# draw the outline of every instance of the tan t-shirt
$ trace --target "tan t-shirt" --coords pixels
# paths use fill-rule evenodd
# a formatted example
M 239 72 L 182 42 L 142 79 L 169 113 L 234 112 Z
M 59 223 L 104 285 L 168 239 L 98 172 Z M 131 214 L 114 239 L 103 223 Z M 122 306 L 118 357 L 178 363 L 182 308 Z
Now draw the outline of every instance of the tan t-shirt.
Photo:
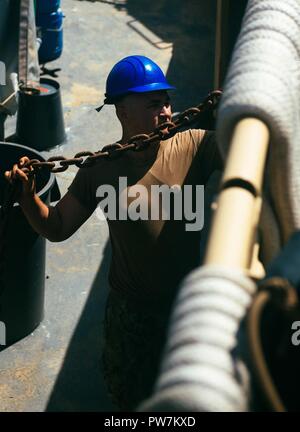
M 204 185 L 212 171 L 221 168 L 221 159 L 217 150 L 214 133 L 202 130 L 187 130 L 159 143 L 152 158 L 145 160 L 137 159 L 134 152 L 127 152 L 117 159 L 111 160 L 102 160 L 93 167 L 80 169 L 68 190 L 89 210 L 94 210 L 102 199 L 109 196 L 96 197 L 96 191 L 100 185 L 112 185 L 116 193 L 116 215 L 117 219 L 121 208 L 124 214 L 128 214 L 129 207 L 133 208 L 133 202 L 140 204 L 139 209 L 148 210 L 148 218 L 153 206 L 153 196 L 151 192 L 153 185 L 181 186 L 183 201 L 185 192 L 191 195 L 183 186 L 188 185 L 193 189 L 192 200 L 194 207 L 199 196 L 199 189 L 196 197 L 196 185 Z M 182 209 L 182 220 L 174 220 L 174 206 L 171 202 L 171 212 L 164 215 L 168 220 L 112 220 L 114 211 L 110 214 L 108 222 L 112 247 L 112 259 L 110 268 L 109 279 L 112 289 L 143 302 L 162 300 L 172 295 L 183 277 L 199 264 L 201 231 L 187 231 L 186 224 L 192 222 L 186 219 Z M 128 186 L 122 196 L 129 191 L 132 196 L 119 203 L 120 177 L 125 185 L 125 180 Z

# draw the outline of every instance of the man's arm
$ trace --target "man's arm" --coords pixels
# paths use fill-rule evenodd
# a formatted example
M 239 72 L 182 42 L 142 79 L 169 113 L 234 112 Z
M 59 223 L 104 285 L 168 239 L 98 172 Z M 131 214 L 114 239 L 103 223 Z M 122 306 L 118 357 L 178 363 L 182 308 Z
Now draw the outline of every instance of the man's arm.
M 90 216 L 92 212 L 83 207 L 75 197 L 68 191 L 55 207 L 45 205 L 36 194 L 32 197 L 27 198 L 23 198 L 20 202 L 21 207 L 28 221 L 34 230 L 44 237 L 53 242 L 58 242 L 63 241 L 70 237 Z
M 219 148 L 217 144 L 216 135 L 215 131 L 211 131 L 207 130 L 205 133 L 203 140 L 203 157 L 205 161 L 209 165 L 209 169 L 211 172 L 217 169 L 219 170 L 223 170 L 224 166 L 224 162 L 221 155 Z
M 65 240 L 71 236 L 90 216 L 92 212 L 86 208 L 69 192 L 61 199 L 55 207 L 47 206 L 38 196 L 35 192 L 35 188 L 34 181 L 20 169 L 29 159 L 25 157 L 20 160 L 19 164 L 14 165 L 13 170 L 5 172 L 5 176 L 8 181 L 12 182 L 18 179 L 22 181 L 22 191 L 18 201 L 29 223 L 34 230 L 51 241 L 56 242 Z

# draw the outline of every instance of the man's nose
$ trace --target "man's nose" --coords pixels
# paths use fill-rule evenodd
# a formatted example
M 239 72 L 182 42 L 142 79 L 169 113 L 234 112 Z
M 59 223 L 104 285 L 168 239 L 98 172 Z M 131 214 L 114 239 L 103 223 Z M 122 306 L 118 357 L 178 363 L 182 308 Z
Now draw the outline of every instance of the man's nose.
M 160 115 L 162 117 L 165 119 L 167 119 L 171 117 L 171 111 L 170 106 L 168 106 L 164 105 L 161 110 Z

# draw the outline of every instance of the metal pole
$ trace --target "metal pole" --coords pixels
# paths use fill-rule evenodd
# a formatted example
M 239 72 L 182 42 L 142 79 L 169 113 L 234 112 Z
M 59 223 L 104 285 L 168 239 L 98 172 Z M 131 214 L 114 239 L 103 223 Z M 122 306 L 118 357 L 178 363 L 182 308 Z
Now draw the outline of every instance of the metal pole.
M 217 202 L 217 206 L 214 217 L 205 258 L 205 264 L 214 264 L 249 270 L 251 263 L 255 238 L 256 229 L 259 219 L 261 204 L 262 183 L 269 142 L 269 130 L 263 122 L 254 118 L 242 119 L 234 129 L 227 163 L 221 184 L 221 192 Z

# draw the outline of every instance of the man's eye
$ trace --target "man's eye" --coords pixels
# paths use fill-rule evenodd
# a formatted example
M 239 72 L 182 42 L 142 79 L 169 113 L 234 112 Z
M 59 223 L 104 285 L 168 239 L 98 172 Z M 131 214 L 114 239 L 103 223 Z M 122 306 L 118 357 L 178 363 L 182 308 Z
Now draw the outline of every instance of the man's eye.
M 164 107 L 168 108 L 170 107 L 170 103 L 169 101 L 164 103 L 156 102 L 149 104 L 149 109 L 157 109 L 161 110 Z

